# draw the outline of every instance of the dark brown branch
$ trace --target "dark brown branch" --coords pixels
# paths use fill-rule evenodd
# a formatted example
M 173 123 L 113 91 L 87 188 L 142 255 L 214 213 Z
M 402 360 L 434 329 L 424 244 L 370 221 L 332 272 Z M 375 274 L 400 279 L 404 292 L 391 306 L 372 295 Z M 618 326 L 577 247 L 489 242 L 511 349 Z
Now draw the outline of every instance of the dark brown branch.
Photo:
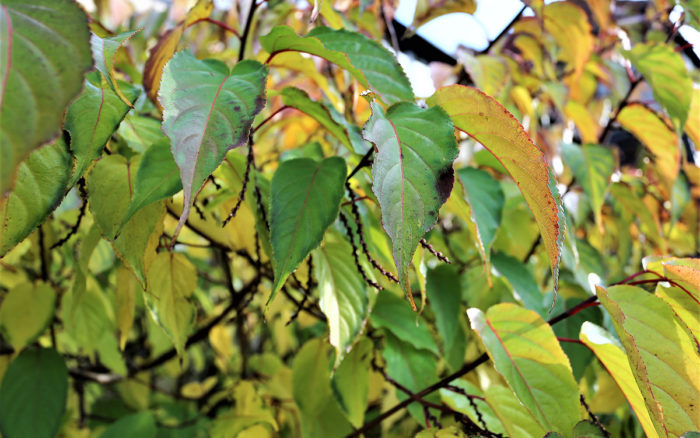
M 55 243 L 50 247 L 50 250 L 57 248 L 61 246 L 67 242 L 78 230 L 86 211 L 87 201 L 87 193 L 84 178 L 80 178 L 78 184 L 81 201 L 82 202 L 79 209 L 79 213 L 75 224 L 71 227 L 66 235 L 61 239 Z
M 429 244 L 424 238 L 420 240 L 420 242 L 421 246 L 427 250 L 441 261 L 448 264 L 451 264 L 451 262 L 448 257 L 447 257 L 440 252 L 434 249 L 431 244 Z
M 494 39 L 490 41 L 488 45 L 484 50 L 480 51 L 480 54 L 487 54 L 498 42 L 502 38 L 509 32 L 511 28 L 520 18 L 527 8 L 527 6 L 523 6 L 516 16 L 510 21 Z
M 307 260 L 308 273 L 308 277 L 306 287 L 302 288 L 303 293 L 303 297 L 301 301 L 297 306 L 295 312 L 289 320 L 284 326 L 288 326 L 295 320 L 296 320 L 299 314 L 304 307 L 311 294 L 312 284 L 312 280 L 313 264 L 312 257 L 310 254 Z
M 339 214 L 339 218 L 341 222 L 345 228 L 349 238 L 353 251 L 352 252 L 356 268 L 366 283 L 375 288 L 379 290 L 383 290 L 382 286 L 372 280 L 368 277 L 361 264 L 359 258 L 358 253 L 358 249 L 355 243 L 354 234 L 351 228 L 345 215 L 341 211 Z
M 214 24 L 222 29 L 234 34 L 234 35 L 240 39 L 240 35 L 237 30 L 231 27 L 227 24 L 221 21 L 213 19 L 209 17 L 208 17 L 203 20 L 202 21 Z
M 580 402 L 587 412 L 593 423 L 601 429 L 606 438 L 610 438 L 610 434 L 600 421 L 598 417 L 593 413 L 587 403 L 583 394 L 580 394 Z
M 246 46 L 251 28 L 253 17 L 259 5 L 255 0 L 250 2 L 250 7 L 242 33 L 240 36 L 240 47 L 238 57 L 239 62 L 243 60 L 245 56 L 245 52 Z

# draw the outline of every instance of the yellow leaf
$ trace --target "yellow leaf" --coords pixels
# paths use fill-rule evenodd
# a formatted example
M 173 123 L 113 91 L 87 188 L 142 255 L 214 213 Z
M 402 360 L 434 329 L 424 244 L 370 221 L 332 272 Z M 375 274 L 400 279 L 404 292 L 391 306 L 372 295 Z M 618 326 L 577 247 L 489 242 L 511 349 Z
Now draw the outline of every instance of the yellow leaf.
M 416 29 L 430 21 L 443 15 L 454 13 L 463 13 L 472 14 L 476 11 L 477 5 L 476 0 L 418 0 L 416 6 L 413 22 L 410 27 L 411 29 L 409 36 L 414 33 Z
M 597 143 L 598 132 L 598 124 L 584 105 L 575 101 L 571 100 L 567 102 L 564 110 L 566 117 L 572 120 L 578 129 L 581 135 L 581 139 L 583 143 Z
M 16 353 L 40 336 L 50 323 L 53 317 L 56 301 L 56 293 L 50 285 L 43 283 L 24 283 L 13 287 L 5 297 L 0 308 L 0 326 Z
M 565 221 L 556 182 L 543 153 L 532 141 L 517 120 L 502 106 L 490 97 L 473 88 L 455 85 L 439 89 L 427 102 L 431 105 L 439 105 L 451 116 L 454 126 L 470 135 L 492 153 L 503 165 L 517 184 L 536 220 L 549 258 L 556 292 L 558 284 L 558 270 L 564 233 Z
M 121 267 L 117 270 L 116 277 L 116 313 L 117 325 L 119 332 L 119 345 L 121 350 L 123 350 L 128 339 L 130 331 L 134 321 L 136 292 L 137 284 L 136 279 L 128 269 Z
M 653 155 L 655 163 L 654 168 L 664 182 L 666 193 L 670 193 L 673 184 L 678 175 L 681 159 L 681 152 L 679 146 L 679 138 L 666 121 L 653 111 L 642 104 L 632 104 L 625 107 L 618 116 L 617 120 L 623 128 L 637 137 Z
M 572 2 L 555 2 L 544 6 L 544 22 L 545 30 L 554 37 L 561 49 L 561 58 L 573 67 L 573 76 L 574 80 L 580 77 L 594 48 L 594 39 L 591 26 L 584 10 Z
M 693 88 L 691 104 L 688 115 L 688 118 L 685 124 L 685 131 L 691 139 L 695 145 L 700 145 L 700 87 Z

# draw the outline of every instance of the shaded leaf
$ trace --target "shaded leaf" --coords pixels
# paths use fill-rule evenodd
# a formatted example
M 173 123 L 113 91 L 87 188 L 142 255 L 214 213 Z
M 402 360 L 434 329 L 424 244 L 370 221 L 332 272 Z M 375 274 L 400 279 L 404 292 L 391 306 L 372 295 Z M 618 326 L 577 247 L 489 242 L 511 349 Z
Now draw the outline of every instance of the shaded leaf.
M 124 416 L 110 425 L 105 430 L 100 436 L 100 438 L 117 438 L 129 436 L 129 437 L 148 438 L 155 438 L 157 433 L 156 423 L 153 414 L 149 411 L 145 411 Z
M 532 274 L 525 265 L 520 260 L 505 253 L 499 252 L 494 254 L 492 261 L 495 269 L 506 279 L 512 288 L 514 297 L 519 301 L 527 308 L 536 312 L 542 317 L 546 317 L 548 313 L 548 309 L 544 302 L 544 297 L 539 287 Z
M 264 425 L 277 431 L 278 427 L 277 423 L 271 411 L 266 408 L 263 401 L 252 382 L 243 380 L 238 383 L 233 390 L 233 398 L 235 402 L 235 406 L 230 410 L 222 415 L 218 416 L 212 425 L 211 434 L 214 437 L 237 437 L 239 433 L 256 425 Z
M 521 402 L 545 430 L 561 432 L 567 436 L 581 417 L 579 410 L 579 391 L 568 360 L 550 326 L 538 315 L 534 312 L 510 303 L 503 303 L 491 307 L 485 315 L 480 309 L 472 308 L 467 311 L 472 327 L 479 335 L 495 365 L 496 369 L 503 375 Z
M 200 190 L 206 179 L 222 162 L 227 151 L 247 143 L 253 118 L 263 108 L 265 101 L 264 91 L 267 68 L 256 61 L 247 60 L 237 63 L 231 72 L 223 62 L 214 60 L 199 61 L 188 51 L 182 51 L 173 56 L 164 69 L 159 98 L 164 109 L 162 129 L 171 141 L 171 151 L 180 171 L 184 195 L 184 208 L 173 236 L 174 240 L 188 216 L 195 196 Z
M 344 194 L 344 182 L 347 171 L 345 161 L 339 157 L 332 157 L 319 162 L 305 158 L 291 160 L 281 163 L 272 180 L 271 190 L 270 229 L 275 278 L 268 304 L 283 285 L 288 276 L 321 242 L 326 229 L 333 223 L 338 215 L 341 200 Z
M 443 343 L 443 354 L 450 367 L 455 370 L 461 367 L 464 361 L 466 345 L 466 336 L 460 320 L 461 312 L 461 282 L 457 269 L 447 265 L 439 265 L 434 269 L 428 270 L 426 281 L 426 292 L 436 319 L 435 323 Z
M 93 33 L 90 38 L 90 43 L 96 69 L 104 76 L 112 90 L 113 90 L 125 105 L 132 107 L 135 99 L 130 98 L 130 96 L 122 91 L 120 85 L 117 80 L 114 69 L 115 60 L 115 56 L 118 50 L 135 34 L 140 30 L 127 31 L 115 36 L 102 38 Z
M 0 307 L 0 326 L 3 330 L 5 337 L 16 351 L 20 351 L 43 333 L 52 320 L 56 304 L 56 293 L 50 285 L 43 283 L 23 283 L 13 287 L 5 296 Z
M 495 100 L 475 89 L 458 85 L 440 88 L 427 102 L 431 105 L 437 105 L 447 111 L 456 127 L 470 135 L 492 153 L 503 165 L 518 185 L 537 222 L 549 258 L 556 292 L 558 284 L 558 271 L 564 234 L 565 219 L 555 179 L 541 150 L 535 145 L 515 118 Z
M 382 224 L 392 241 L 392 252 L 401 285 L 415 309 L 408 279 L 408 268 L 420 240 L 436 223 L 439 209 L 449 197 L 454 183 L 454 172 L 452 165 L 458 153 L 452 125 L 444 112 L 437 108 L 423 109 L 414 104 L 405 102 L 394 105 L 386 112 L 375 102 L 371 102 L 372 114 L 363 130 L 363 137 L 375 145 L 377 153 L 372 166 L 373 191 L 377 198 L 382 212 Z
M 2 222 L 0 229 L 0 256 L 4 255 L 16 245 L 27 237 L 35 228 L 39 226 L 58 205 L 64 197 L 71 170 L 70 156 L 64 141 L 60 138 L 53 143 L 33 151 L 26 160 L 19 164 L 17 171 L 17 180 L 19 184 L 6 196 L 0 200 L 0 215 Z
M 354 427 L 362 427 L 368 403 L 369 391 L 369 378 L 370 362 L 372 355 L 372 342 L 368 339 L 361 339 L 340 364 L 331 378 L 331 385 L 334 396 L 346 417 Z
M 425 349 L 438 356 L 437 347 L 428 327 L 425 321 L 421 315 L 414 312 L 406 306 L 405 301 L 390 292 L 386 291 L 378 294 L 375 304 L 372 310 L 371 317 L 372 325 L 378 328 L 383 328 L 389 331 L 399 339 L 410 344 L 417 349 Z
M 129 336 L 134 321 L 135 313 L 136 291 L 138 285 L 134 276 L 124 266 L 117 269 L 116 277 L 115 300 L 115 307 L 117 326 L 119 333 L 119 348 L 123 351 Z
M 4 0 L 0 9 L 0 53 L 5 58 L 0 61 L 5 66 L 0 74 L 0 148 L 2 159 L 0 167 L 0 195 L 4 195 L 10 188 L 19 164 L 35 148 L 57 136 L 63 117 L 63 111 L 68 104 L 81 90 L 84 73 L 92 67 L 87 17 L 79 5 L 71 0 Z

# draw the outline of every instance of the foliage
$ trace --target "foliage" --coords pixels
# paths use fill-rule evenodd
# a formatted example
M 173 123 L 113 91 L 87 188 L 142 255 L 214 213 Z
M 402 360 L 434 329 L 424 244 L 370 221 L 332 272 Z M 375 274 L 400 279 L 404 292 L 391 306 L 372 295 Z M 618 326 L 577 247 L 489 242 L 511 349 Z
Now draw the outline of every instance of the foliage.
M 230 10 L 217 10 L 212 0 L 174 1 L 171 10 L 124 14 L 125 1 L 103 0 L 89 14 L 72 0 L 0 0 L 0 189 L 0 433 L 6 437 L 305 436 L 531 437 L 694 436 L 700 428 L 700 217 L 700 169 L 696 163 L 700 113 L 699 60 L 677 32 L 682 20 L 698 25 L 698 2 L 680 1 L 681 21 L 670 22 L 672 2 L 530 1 L 497 39 L 481 52 L 460 50 L 456 67 L 433 62 L 435 93 L 416 97 L 408 76 L 382 35 L 401 48 L 391 20 L 397 1 L 235 2 Z M 419 0 L 408 36 L 438 17 L 495 6 L 484 0 Z

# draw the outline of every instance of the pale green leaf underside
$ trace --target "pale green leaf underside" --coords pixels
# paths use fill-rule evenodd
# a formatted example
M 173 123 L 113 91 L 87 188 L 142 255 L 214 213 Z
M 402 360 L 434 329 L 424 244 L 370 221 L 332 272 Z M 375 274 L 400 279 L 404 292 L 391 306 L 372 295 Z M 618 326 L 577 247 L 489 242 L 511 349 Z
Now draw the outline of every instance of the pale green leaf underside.
M 459 169 L 458 174 L 464 186 L 465 197 L 471 208 L 471 215 L 477 227 L 477 237 L 487 264 L 490 259 L 490 250 L 500 224 L 503 207 L 505 202 L 503 192 L 499 184 L 488 172 L 470 167 Z
M 118 49 L 124 45 L 131 37 L 139 31 L 137 30 L 124 32 L 118 35 L 103 38 L 91 33 L 90 43 L 96 69 L 103 74 L 108 83 L 113 90 L 126 105 L 132 106 L 133 102 L 125 92 L 121 89 L 123 85 L 118 83 L 114 73 L 114 59 Z
M 0 196 L 9 190 L 18 164 L 35 148 L 58 135 L 65 107 L 81 90 L 84 73 L 92 67 L 87 17 L 78 4 L 69 0 L 4 0 L 0 6 L 0 98 Z
M 579 146 L 571 144 L 562 144 L 562 154 L 566 163 L 570 166 L 576 178 L 580 183 L 589 199 L 594 213 L 596 224 L 602 228 L 602 223 L 601 210 L 608 190 L 610 178 L 615 169 L 615 160 L 610 149 L 603 146 L 595 145 L 585 145 Z
M 425 321 L 421 315 L 411 310 L 406 304 L 404 300 L 388 291 L 382 292 L 378 295 L 372 311 L 371 318 L 372 325 L 378 328 L 383 328 L 389 331 L 398 338 L 410 344 L 417 349 L 425 349 L 436 355 L 439 355 L 437 347 L 429 329 Z

